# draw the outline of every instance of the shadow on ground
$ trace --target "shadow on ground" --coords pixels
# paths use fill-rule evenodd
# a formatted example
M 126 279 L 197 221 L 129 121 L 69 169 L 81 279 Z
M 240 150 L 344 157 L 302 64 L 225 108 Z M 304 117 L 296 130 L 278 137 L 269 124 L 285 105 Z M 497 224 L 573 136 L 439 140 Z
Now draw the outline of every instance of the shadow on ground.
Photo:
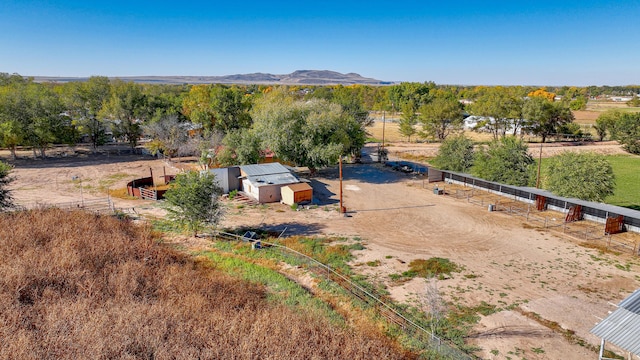
M 327 205 L 339 203 L 339 199 L 331 198 L 337 194 L 328 189 L 329 185 L 320 181 L 317 179 L 310 179 L 310 185 L 313 189 L 313 203 L 317 205 Z
M 261 232 L 268 232 L 272 236 L 279 236 L 283 237 L 296 236 L 305 236 L 318 235 L 325 226 L 319 223 L 309 223 L 287 222 L 286 223 L 272 224 L 258 224 L 253 231 L 258 230 Z

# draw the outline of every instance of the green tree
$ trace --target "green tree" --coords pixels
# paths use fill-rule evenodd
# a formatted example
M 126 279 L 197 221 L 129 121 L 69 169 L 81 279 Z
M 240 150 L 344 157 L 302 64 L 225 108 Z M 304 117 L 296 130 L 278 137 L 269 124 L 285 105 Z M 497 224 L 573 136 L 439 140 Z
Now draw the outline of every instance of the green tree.
M 533 96 L 524 103 L 523 110 L 523 116 L 528 122 L 528 127 L 531 132 L 542 137 L 542 142 L 546 142 L 548 136 L 558 133 L 560 126 L 572 122 L 575 118 L 566 103 L 560 102 L 552 102 L 543 96 Z
M 627 106 L 632 107 L 639 107 L 640 105 L 640 99 L 635 93 L 633 97 L 630 101 L 626 102 Z
M 230 87 L 219 85 L 194 85 L 183 99 L 183 112 L 192 122 L 202 124 L 206 132 L 216 129 L 225 132 L 235 129 L 250 127 L 252 120 L 249 112 L 251 107 L 251 99 L 243 90 L 236 86 Z
M 570 109 L 575 111 L 580 110 L 585 110 L 587 105 L 587 99 L 583 96 L 577 96 L 576 98 L 570 101 L 569 105 Z
M 533 177 L 535 161 L 529 153 L 527 145 L 521 140 L 511 136 L 501 138 L 490 143 L 487 149 L 477 151 L 471 173 L 476 176 L 487 180 L 511 185 L 524 186 L 531 184 Z
M 143 87 L 143 93 L 146 98 L 146 102 L 147 110 L 144 112 L 148 114 L 148 119 L 151 123 L 157 121 L 165 117 L 176 116 L 181 122 L 187 120 L 185 116 L 182 113 L 182 106 L 183 98 L 189 89 L 184 85 L 169 85 L 145 84 Z
M 211 88 L 211 101 L 210 105 L 212 110 L 214 121 L 213 127 L 225 133 L 231 130 L 250 127 L 252 122 L 249 113 L 251 105 L 250 99 L 243 90 L 235 86 L 229 87 L 218 85 Z
M 222 141 L 224 147 L 216 156 L 216 160 L 220 165 L 225 166 L 253 164 L 257 163 L 261 159 L 260 149 L 260 140 L 256 135 L 254 129 L 237 129 L 227 133 Z
M 419 119 L 423 128 L 422 136 L 442 140 L 446 139 L 449 134 L 462 128 L 463 122 L 463 112 L 462 106 L 458 100 L 454 97 L 450 96 L 441 96 L 437 97 L 427 104 L 420 107 L 420 114 Z
M 598 135 L 600 141 L 603 141 L 607 134 L 607 133 L 611 134 L 614 129 L 616 122 L 621 118 L 623 114 L 620 110 L 612 109 L 613 110 L 608 110 L 600 114 L 596 120 L 594 127 Z
M 20 81 L 7 81 L 7 85 L 0 86 L 0 141 L 4 147 L 9 148 L 12 158 L 16 160 L 16 150 L 17 146 L 24 145 L 27 128 L 32 120 L 30 109 L 31 105 L 26 94 L 27 83 Z
M 307 166 L 313 171 L 318 168 L 336 163 L 340 155 L 357 155 L 364 143 L 366 134 L 361 123 L 343 110 L 340 105 L 322 100 L 297 101 L 281 90 L 277 90 L 270 93 L 255 103 L 252 112 L 256 134 L 262 141 L 263 148 L 270 149 L 283 161 L 288 161 L 300 166 Z
M 449 137 L 443 141 L 439 148 L 437 156 L 431 161 L 438 169 L 460 172 L 467 172 L 472 167 L 474 158 L 474 145 L 472 141 L 461 133 L 460 135 Z
M 30 122 L 26 127 L 27 130 L 25 135 L 26 143 L 38 149 L 42 158 L 46 157 L 46 150 L 52 143 L 63 142 L 70 131 L 71 120 L 65 115 L 63 115 L 64 107 L 57 93 L 47 86 L 33 83 L 28 85 L 27 95 L 29 104 Z
M 182 104 L 183 108 L 182 112 L 191 122 L 202 125 L 206 131 L 212 130 L 214 121 L 214 113 L 210 106 L 211 100 L 211 96 L 208 85 L 193 85 L 190 89 L 187 95 L 183 98 L 183 102 Z
M 612 138 L 620 143 L 627 152 L 634 154 L 640 154 L 640 113 L 625 113 L 616 121 L 612 130 Z
M 114 134 L 117 137 L 124 137 L 132 149 L 136 147 L 140 136 L 142 135 L 142 130 L 141 123 L 145 121 L 148 117 L 146 103 L 146 98 L 142 91 L 142 87 L 138 84 L 131 82 L 125 82 L 117 80 L 112 83 L 111 95 L 109 99 L 104 105 L 101 112 L 102 115 L 111 119 L 115 125 Z
M 397 111 L 409 103 L 413 103 L 416 108 L 417 109 L 431 101 L 433 96 L 430 92 L 436 88 L 435 83 L 431 82 L 420 83 L 412 82 L 403 82 L 400 84 L 391 86 L 388 91 L 388 96 L 391 103 L 392 111 Z
M 17 147 L 23 143 L 24 139 L 23 130 L 18 121 L 14 120 L 9 120 L 7 121 L 0 122 L 0 143 L 3 147 L 7 147 L 10 151 L 12 159 L 16 161 L 16 151 Z
M 169 218 L 185 226 L 188 230 L 193 231 L 194 237 L 205 225 L 216 225 L 222 217 L 222 206 L 219 200 L 222 190 L 217 184 L 215 180 L 215 176 L 209 172 L 200 173 L 193 171 L 178 174 L 165 194 L 165 198 L 167 203 L 167 209 Z
M 491 87 L 484 90 L 481 94 L 470 107 L 473 114 L 491 119 L 480 123 L 479 126 L 490 130 L 493 136 L 495 140 L 500 136 L 505 136 L 509 129 L 513 129 L 513 135 L 515 135 L 522 124 L 522 98 L 503 87 Z
M 91 76 L 87 82 L 73 82 L 65 84 L 61 91 L 63 91 L 62 98 L 67 111 L 70 115 L 74 126 L 76 127 L 80 134 L 88 136 L 91 143 L 93 152 L 96 152 L 98 146 L 105 144 L 107 140 L 105 120 L 98 115 L 110 96 L 111 90 L 111 85 L 108 77 L 98 76 Z
M 10 173 L 12 166 L 4 162 L 0 161 L 0 211 L 8 209 L 13 207 L 13 200 L 9 189 L 7 189 L 8 184 L 14 179 L 10 177 Z
M 563 154 L 550 158 L 543 184 L 545 188 L 557 195 L 565 197 L 571 197 L 589 201 L 595 201 L 602 202 L 608 196 L 614 194 L 615 182 L 615 178 L 611 164 L 601 155 L 593 153 L 583 153 L 565 152 Z
M 407 137 L 409 142 L 411 142 L 411 137 L 417 133 L 415 126 L 417 123 L 417 115 L 414 108 L 414 106 L 411 102 L 404 105 L 402 109 L 402 113 L 399 122 L 399 130 L 400 134 Z

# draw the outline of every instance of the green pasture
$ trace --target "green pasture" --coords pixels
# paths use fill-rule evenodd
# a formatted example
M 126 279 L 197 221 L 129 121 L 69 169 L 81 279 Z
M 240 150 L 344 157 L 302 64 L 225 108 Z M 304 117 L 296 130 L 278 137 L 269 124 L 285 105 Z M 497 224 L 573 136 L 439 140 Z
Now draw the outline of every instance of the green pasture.
M 607 198 L 606 202 L 611 204 L 640 210 L 640 156 L 626 155 L 613 155 L 607 157 L 613 168 L 614 173 L 616 177 L 616 187 L 614 195 Z
M 606 198 L 606 203 L 619 206 L 640 210 L 640 156 L 628 155 L 605 155 L 606 158 L 612 166 L 616 179 L 616 186 L 614 194 Z M 542 159 L 542 172 L 544 175 L 549 162 Z

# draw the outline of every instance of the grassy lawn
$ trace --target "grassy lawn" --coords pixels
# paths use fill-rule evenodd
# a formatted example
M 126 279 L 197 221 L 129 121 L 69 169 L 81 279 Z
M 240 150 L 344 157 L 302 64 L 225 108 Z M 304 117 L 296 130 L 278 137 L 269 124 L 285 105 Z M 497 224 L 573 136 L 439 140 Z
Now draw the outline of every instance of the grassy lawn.
M 616 187 L 614 195 L 607 197 L 605 202 L 609 204 L 640 210 L 640 156 L 628 155 L 606 155 L 607 160 L 611 163 L 616 179 Z M 542 173 L 544 174 L 549 162 L 543 159 L 542 164 Z
M 607 198 L 605 202 L 615 205 L 627 207 L 640 210 L 640 156 L 624 155 L 614 155 L 606 157 L 611 162 L 616 179 L 616 187 L 615 194 Z

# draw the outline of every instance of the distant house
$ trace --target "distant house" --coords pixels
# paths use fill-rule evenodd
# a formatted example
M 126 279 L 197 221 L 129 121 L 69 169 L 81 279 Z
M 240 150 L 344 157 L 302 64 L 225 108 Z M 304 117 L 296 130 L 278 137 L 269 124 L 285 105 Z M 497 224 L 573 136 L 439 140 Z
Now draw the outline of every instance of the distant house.
M 240 170 L 241 190 L 257 200 L 261 203 L 280 202 L 282 199 L 281 188 L 288 185 L 300 183 L 300 180 L 295 176 L 285 167 L 279 163 L 274 163 L 247 165 L 239 166 Z

